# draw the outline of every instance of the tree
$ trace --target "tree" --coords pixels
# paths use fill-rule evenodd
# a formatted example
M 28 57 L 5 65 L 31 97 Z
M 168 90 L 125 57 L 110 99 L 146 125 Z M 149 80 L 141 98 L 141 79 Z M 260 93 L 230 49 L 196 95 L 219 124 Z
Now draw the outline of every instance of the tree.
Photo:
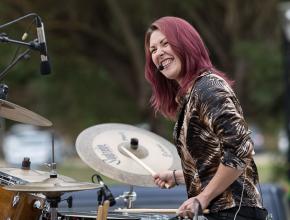
M 17 103 L 43 114 L 52 120 L 57 128 L 74 136 L 88 126 L 105 122 L 121 122 L 133 124 L 145 121 L 149 121 L 157 132 L 165 135 L 164 126 L 168 125 L 158 117 L 155 121 L 149 104 L 150 90 L 144 78 L 144 54 L 143 47 L 145 31 L 149 24 L 158 17 L 168 15 L 183 17 L 196 27 L 208 46 L 212 58 L 216 66 L 230 75 L 232 79 L 236 81 L 235 89 L 241 101 L 247 116 L 262 121 L 270 114 L 282 110 L 278 103 L 282 96 L 280 71 L 279 30 L 277 23 L 277 16 L 276 7 L 278 0 L 254 1 L 247 0 L 243 1 L 200 0 L 162 0 L 158 1 L 148 0 L 133 1 L 129 0 L 118 1 L 114 0 L 84 1 L 71 0 L 62 2 L 62 7 L 58 7 L 59 1 L 42 2 L 30 0 L 22 1 L 12 0 L 3 0 L 0 4 L 2 21 L 13 19 L 32 11 L 37 12 L 43 19 L 46 29 L 49 53 L 53 67 L 53 75 L 46 78 L 36 76 L 38 69 L 39 58 L 36 53 L 32 54 L 31 60 L 23 63 L 16 67 L 7 79 L 14 89 L 11 89 L 10 98 Z M 19 32 L 27 27 L 27 23 L 21 23 L 18 29 L 12 31 Z M 2 60 L 1 64 L 2 68 L 7 62 Z

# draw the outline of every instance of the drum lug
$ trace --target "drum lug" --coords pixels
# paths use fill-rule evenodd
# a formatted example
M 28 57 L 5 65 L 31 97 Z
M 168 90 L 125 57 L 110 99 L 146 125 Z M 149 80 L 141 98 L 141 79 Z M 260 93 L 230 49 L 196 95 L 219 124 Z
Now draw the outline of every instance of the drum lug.
M 12 206 L 13 207 L 14 207 L 19 203 L 20 199 L 19 193 L 18 193 L 13 197 Z
M 37 209 L 41 209 L 41 202 L 39 200 L 35 200 L 37 201 L 34 201 L 33 208 Z

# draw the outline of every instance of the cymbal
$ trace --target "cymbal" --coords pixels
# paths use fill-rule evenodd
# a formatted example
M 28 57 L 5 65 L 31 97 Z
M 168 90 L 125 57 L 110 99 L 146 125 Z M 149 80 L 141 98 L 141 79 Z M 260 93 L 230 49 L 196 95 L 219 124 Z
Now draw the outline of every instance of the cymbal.
M 132 185 L 143 186 L 147 186 L 151 187 L 155 186 L 151 173 L 130 157 L 122 148 L 123 146 L 132 153 L 146 165 L 156 172 L 170 169 L 171 170 L 180 168 L 180 161 L 175 146 L 163 138 L 149 131 L 133 126 L 124 124 L 112 123 L 108 123 L 90 127 L 81 132 L 78 136 L 76 142 L 76 150 L 81 159 L 90 167 L 104 175 L 118 181 Z M 133 138 L 138 139 L 138 148 L 136 149 L 132 148 L 131 139 Z
M 98 184 L 83 182 L 70 181 L 66 181 L 61 178 L 57 177 L 55 178 L 48 178 L 43 181 L 39 182 L 35 182 L 18 185 L 14 185 L 4 186 L 3 188 L 10 191 L 25 192 L 37 193 L 41 193 L 49 197 L 55 197 L 59 196 L 64 193 L 67 192 L 86 190 L 92 189 L 101 188 L 102 186 Z
M 31 169 L 11 168 L 0 168 L 0 183 L 6 184 L 8 185 L 12 184 L 16 184 L 28 182 L 40 182 L 45 180 L 50 177 L 50 173 L 48 172 L 37 170 Z M 61 178 L 66 181 L 75 181 L 73 178 L 61 175 L 58 175 L 58 178 Z
M 52 123 L 48 120 L 37 114 L 29 110 L 12 103 L 2 99 L 0 99 L 0 117 L 1 117 L 19 122 L 30 124 L 38 126 L 52 126 Z

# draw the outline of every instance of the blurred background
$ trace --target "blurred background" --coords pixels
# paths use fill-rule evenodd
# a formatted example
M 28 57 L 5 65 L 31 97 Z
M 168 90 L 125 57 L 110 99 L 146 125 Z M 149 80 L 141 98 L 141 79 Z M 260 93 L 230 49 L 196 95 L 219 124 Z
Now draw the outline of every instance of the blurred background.
M 9 86 L 8 101 L 29 109 L 52 121 L 54 132 L 59 136 L 56 146 L 60 173 L 86 182 L 94 172 L 78 159 L 75 149 L 75 141 L 79 133 L 90 126 L 110 122 L 144 126 L 170 141 L 174 123 L 152 113 L 149 102 L 151 91 L 144 77 L 144 33 L 151 22 L 162 16 L 169 15 L 182 17 L 194 25 L 201 35 L 210 51 L 211 59 L 217 68 L 227 73 L 229 77 L 235 81 L 234 89 L 242 105 L 245 117 L 249 124 L 256 149 L 256 159 L 262 183 L 278 183 L 286 192 L 289 187 L 289 121 L 290 113 L 289 74 L 290 50 L 287 32 L 287 20 L 290 16 L 287 12 L 288 2 L 276 0 L 245 0 L 241 1 L 205 0 L 137 0 L 100 0 L 70 1 L 0 0 L 0 25 L 34 11 L 43 18 L 49 55 L 52 67 L 52 75 L 42 76 L 39 69 L 39 52 L 34 52 L 14 66 L 2 81 Z M 9 150 L 15 152 L 28 146 L 39 146 L 46 141 L 49 146 L 44 133 L 51 130 L 19 126 L 16 122 L 5 120 L 2 127 L 2 142 L 1 155 L 3 166 L 12 166 L 24 153 L 17 159 L 9 157 Z M 33 40 L 37 35 L 32 19 L 28 18 L 6 28 L 0 29 L 0 33 L 6 33 L 12 38 L 20 40 L 25 30 L 29 34 L 28 39 Z M 17 45 L 0 43 L 0 72 L 4 69 L 14 57 Z M 38 162 L 30 155 L 32 164 L 47 161 L 48 157 Z M 12 140 L 22 135 L 22 139 Z

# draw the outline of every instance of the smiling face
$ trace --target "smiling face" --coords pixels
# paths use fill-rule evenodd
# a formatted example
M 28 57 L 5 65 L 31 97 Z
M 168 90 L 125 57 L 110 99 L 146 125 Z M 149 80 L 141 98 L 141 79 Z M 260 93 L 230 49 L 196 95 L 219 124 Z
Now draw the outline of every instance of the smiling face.
M 176 80 L 177 82 L 180 81 L 181 75 L 181 61 L 179 58 L 172 49 L 167 40 L 164 34 L 163 34 L 158 30 L 154 30 L 151 35 L 149 44 L 149 48 L 151 55 L 152 60 L 156 67 L 163 66 L 163 70 L 159 70 L 166 78 Z

